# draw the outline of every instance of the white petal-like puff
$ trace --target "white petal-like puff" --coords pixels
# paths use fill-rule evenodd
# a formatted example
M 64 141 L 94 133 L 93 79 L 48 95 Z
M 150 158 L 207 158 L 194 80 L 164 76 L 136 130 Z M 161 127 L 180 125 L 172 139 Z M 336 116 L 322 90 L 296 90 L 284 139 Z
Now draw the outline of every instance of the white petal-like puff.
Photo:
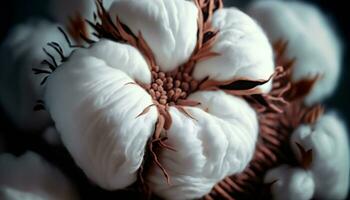
M 100 41 L 94 44 L 88 49 L 81 49 L 74 53 L 79 54 L 74 56 L 92 56 L 97 58 L 106 62 L 107 65 L 113 68 L 118 69 L 122 71 L 128 75 L 132 79 L 141 83 L 148 84 L 151 82 L 151 72 L 147 63 L 139 51 L 135 48 L 129 45 L 125 44 L 117 43 L 107 39 L 101 39 Z
M 305 100 L 307 104 L 314 104 L 330 96 L 336 87 L 340 72 L 342 51 L 340 42 L 326 18 L 316 7 L 302 2 L 293 2 L 270 0 L 268 1 L 257 1 L 251 5 L 249 12 L 253 18 L 257 20 L 266 32 L 271 42 L 275 42 L 280 39 L 288 41 L 288 47 L 286 56 L 290 58 L 296 58 L 295 69 L 293 73 L 293 80 L 299 80 L 309 78 L 313 78 L 319 74 L 319 79 L 311 92 Z
M 45 102 L 63 142 L 70 152 L 78 165 L 82 168 L 89 178 L 103 188 L 112 190 L 123 188 L 133 183 L 137 177 L 137 172 L 142 162 L 147 141 L 153 133 L 157 117 L 157 111 L 155 107 L 151 108 L 147 114 L 137 117 L 146 107 L 152 104 L 152 100 L 146 91 L 137 85 L 127 74 L 120 70 L 132 65 L 139 59 L 139 54 L 118 54 L 113 56 L 118 62 L 114 63 L 107 60 L 102 60 L 95 56 L 94 46 L 91 51 L 79 49 L 73 53 L 71 58 L 61 66 L 49 77 L 45 93 Z M 128 48 L 120 44 L 115 48 Z M 129 52 L 126 50 L 116 50 L 113 52 Z M 115 64 L 119 63 L 119 67 Z
M 37 100 L 41 99 L 42 92 L 42 88 L 39 84 L 44 76 L 36 75 L 32 72 L 32 68 L 35 68 L 48 67 L 39 65 L 43 60 L 49 58 L 42 49 L 44 47 L 56 57 L 58 62 L 60 60 L 58 54 L 53 51 L 51 47 L 47 47 L 47 42 L 57 42 L 61 45 L 66 55 L 70 54 L 70 49 L 66 46 L 66 41 L 61 33 L 57 29 L 58 24 L 53 24 L 49 22 L 41 20 L 33 20 L 15 27 L 10 33 L 9 36 L 0 47 L 0 92 L 0 102 L 7 113 L 18 127 L 27 131 L 40 130 L 46 127 L 50 120 L 50 119 L 46 112 L 34 112 L 33 109 Z
M 9 154 L 4 154 L 0 155 L 0 199 L 5 200 L 63 200 L 74 200 L 79 199 L 77 193 L 72 185 L 62 173 L 57 169 L 44 160 L 38 155 L 32 152 L 28 152 L 21 156 L 19 158 Z
M 295 153 L 300 159 L 300 153 L 297 148 L 295 143 L 297 142 L 307 150 L 312 149 L 313 155 L 313 161 L 310 169 L 313 174 L 316 186 L 315 198 L 320 199 L 332 199 L 336 200 L 345 199 L 349 188 L 349 172 L 350 168 L 349 163 L 350 156 L 349 149 L 349 145 L 346 128 L 343 122 L 333 113 L 331 114 L 326 114 L 319 119 L 315 125 L 305 125 L 301 126 L 293 133 L 291 141 Z
M 247 79 L 254 80 L 268 80 L 273 73 L 274 69 L 273 55 L 272 48 L 267 38 L 260 27 L 247 15 L 235 8 L 229 8 L 220 10 L 214 13 L 212 24 L 215 28 L 219 29 L 219 36 L 212 49 L 212 51 L 220 54 L 220 55 L 198 63 L 194 71 L 194 77 L 199 80 L 209 77 L 213 80 L 222 81 Z M 270 84 L 266 84 L 260 87 L 264 93 L 270 89 Z
M 189 1 L 181 0 L 115 0 L 110 9 L 110 14 L 113 20 L 115 20 L 117 16 L 120 18 L 121 22 L 127 25 L 136 36 L 141 32 L 144 38 L 154 53 L 157 63 L 163 71 L 171 71 L 188 60 L 193 51 L 197 41 L 197 26 L 198 10 L 194 3 Z
M 271 184 L 271 190 L 273 197 L 273 199 L 278 200 L 308 200 L 312 199 L 315 189 L 315 184 L 313 179 L 311 173 L 307 171 L 300 168 L 295 168 L 285 165 L 283 165 L 276 168 L 269 170 L 264 179 L 265 184 Z
M 255 147 L 258 129 L 257 119 L 256 114 L 250 106 L 243 100 L 226 94 L 222 91 L 211 92 L 196 92 L 188 98 L 202 102 L 200 108 L 185 108 L 194 119 L 192 119 L 188 116 L 174 108 L 169 109 L 173 120 L 173 124 L 167 133 L 169 138 L 166 143 L 176 149 L 176 151 L 163 150 L 160 155 L 160 161 L 164 166 L 171 178 L 171 185 L 167 184 L 163 175 L 160 169 L 155 167 L 148 178 L 152 190 L 158 195 L 166 199 L 194 199 L 199 198 L 210 192 L 214 185 L 226 176 L 241 172 L 245 168 L 252 157 Z

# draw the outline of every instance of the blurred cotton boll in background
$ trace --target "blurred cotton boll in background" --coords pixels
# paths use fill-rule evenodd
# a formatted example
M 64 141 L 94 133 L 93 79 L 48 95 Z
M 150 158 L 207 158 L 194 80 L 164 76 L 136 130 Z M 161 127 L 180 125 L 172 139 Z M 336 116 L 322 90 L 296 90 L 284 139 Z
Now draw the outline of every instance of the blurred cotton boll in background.
M 290 141 L 293 152 L 299 162 L 299 166 L 282 165 L 276 168 L 269 170 L 265 176 L 265 183 L 270 184 L 271 188 L 272 196 L 276 199 L 305 200 L 312 199 L 330 199 L 339 200 L 346 199 L 348 193 L 349 183 L 349 173 L 350 169 L 349 164 L 349 148 L 348 133 L 342 120 L 338 117 L 336 113 L 329 113 L 322 116 L 317 120 L 315 124 L 304 124 L 299 126 L 292 135 Z M 309 156 L 306 155 L 309 151 Z
M 3 200 L 62 200 L 78 200 L 79 198 L 73 186 L 59 170 L 52 166 L 35 153 L 31 152 L 28 152 L 18 158 L 10 154 L 0 154 L 0 199 Z
M 350 165 L 349 161 L 350 157 L 348 135 L 348 133 L 342 120 L 338 117 L 336 113 L 324 114 L 314 125 L 302 125 L 292 134 L 291 144 L 296 154 L 300 160 L 301 156 L 297 147 L 296 148 L 296 143 L 302 145 L 306 150 L 311 149 L 313 156 L 310 171 L 312 172 L 316 187 L 315 198 L 318 199 L 345 199 L 348 193 L 349 185 L 349 177 Z
M 269 171 L 266 175 L 264 180 L 266 184 L 271 184 L 271 190 L 273 199 L 278 200 L 308 200 L 312 199 L 314 192 L 315 188 L 315 184 L 311 173 L 303 169 L 299 168 L 294 168 L 286 165 L 282 165 Z
M 41 64 L 43 60 L 50 59 L 42 49 L 45 48 L 49 52 L 59 61 L 61 57 L 50 47 L 46 44 L 52 42 L 56 42 L 60 43 L 65 53 L 69 54 L 70 50 L 63 35 L 58 30 L 58 25 L 45 20 L 33 19 L 15 27 L 9 34 L 5 41 L 0 45 L 0 91 L 0 102 L 7 114 L 18 128 L 24 131 L 36 131 L 44 129 L 50 122 L 50 116 L 45 112 L 35 112 L 34 108 L 38 100 L 42 99 L 42 94 L 43 88 L 40 84 L 44 76 L 40 75 L 35 75 L 32 68 L 46 68 L 46 65 L 42 66 Z
M 306 104 L 311 105 L 321 101 L 330 96 L 334 91 L 337 85 L 341 69 L 342 51 L 342 46 L 333 28 L 327 18 L 317 7 L 303 2 L 293 1 L 264 0 L 253 2 L 248 9 L 248 13 L 261 25 L 268 36 L 272 44 L 279 40 L 288 41 L 286 56 L 290 58 L 295 58 L 295 67 L 293 73 L 293 79 L 296 81 L 307 78 L 318 78 L 317 82 L 309 95 L 305 99 Z

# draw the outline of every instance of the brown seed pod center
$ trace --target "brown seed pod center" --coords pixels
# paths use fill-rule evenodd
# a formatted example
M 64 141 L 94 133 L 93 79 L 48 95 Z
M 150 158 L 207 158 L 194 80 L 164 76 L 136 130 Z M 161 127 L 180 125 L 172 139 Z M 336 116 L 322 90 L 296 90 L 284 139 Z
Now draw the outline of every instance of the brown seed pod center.
M 188 95 L 194 92 L 198 89 L 198 81 L 194 80 L 191 75 L 185 72 L 183 66 L 171 72 L 164 72 L 160 70 L 158 66 L 152 68 L 152 80 L 151 84 L 144 86 L 145 90 L 151 95 L 152 99 L 162 105 L 168 105 L 172 106 L 177 105 L 178 100 L 183 99 L 187 99 Z

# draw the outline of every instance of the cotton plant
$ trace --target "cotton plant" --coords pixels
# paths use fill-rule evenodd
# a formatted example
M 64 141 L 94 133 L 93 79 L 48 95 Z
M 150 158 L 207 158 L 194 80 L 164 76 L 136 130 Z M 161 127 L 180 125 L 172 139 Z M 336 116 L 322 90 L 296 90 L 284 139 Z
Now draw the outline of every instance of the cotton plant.
M 274 182 L 271 187 L 272 194 L 275 199 L 286 199 L 305 200 L 314 198 L 317 199 L 344 199 L 347 197 L 349 185 L 349 172 L 350 168 L 349 161 L 350 156 L 349 148 L 348 133 L 344 124 L 334 112 L 321 116 L 315 124 L 303 124 L 298 127 L 292 135 L 291 140 L 291 144 L 294 153 L 297 157 L 301 165 L 292 167 L 293 166 L 283 165 L 269 171 L 264 179 L 266 183 Z M 304 164 L 305 162 L 310 162 L 306 167 Z M 305 158 L 311 155 L 311 160 Z
M 308 78 L 317 78 L 317 83 L 305 99 L 306 105 L 313 105 L 331 96 L 335 90 L 337 85 L 341 70 L 342 52 L 343 48 L 329 20 L 317 7 L 307 3 L 296 1 L 265 0 L 261 1 L 254 1 L 248 8 L 249 15 L 255 19 L 261 25 L 272 44 L 280 40 L 288 41 L 288 48 L 286 54 L 287 57 L 296 59 L 293 74 L 293 81 L 297 81 Z
M 350 159 L 348 134 L 344 122 L 340 120 L 336 113 L 324 114 L 314 125 L 301 125 L 292 136 L 291 140 L 292 146 L 299 160 L 301 159 L 301 154 L 297 150 L 296 144 L 300 144 L 305 149 L 312 149 L 313 154 L 312 162 L 310 166 L 310 171 L 312 172 L 315 182 L 316 187 L 315 190 L 315 198 L 320 199 L 345 199 L 347 195 L 349 187 L 349 172 L 350 168 L 349 159 Z
M 115 0 L 108 10 L 99 0 L 96 16 L 98 20 L 88 22 L 94 29 L 98 40 L 82 39 L 91 44 L 86 48 L 76 48 L 73 53 L 44 80 L 44 106 L 50 114 L 65 145 L 77 164 L 94 183 L 107 190 L 124 189 L 139 180 L 155 194 L 165 199 L 188 199 L 199 198 L 210 192 L 211 188 L 220 180 L 229 175 L 241 172 L 252 158 L 258 133 L 258 121 L 256 113 L 242 97 L 244 95 L 258 95 L 268 92 L 271 88 L 271 79 L 274 75 L 274 66 L 272 48 L 262 30 L 250 17 L 235 8 L 223 8 L 222 1 L 149 0 Z
M 2 102 L 9 113 L 20 113 L 13 108 L 30 108 L 23 121 L 30 125 L 44 127 L 43 137 L 51 146 L 64 145 L 74 160 L 93 184 L 106 190 L 121 190 L 141 186 L 142 192 L 150 193 L 163 199 L 241 199 L 262 199 L 261 191 L 267 191 L 275 199 L 345 199 L 349 185 L 349 150 L 346 130 L 342 121 L 334 114 L 323 114 L 323 108 L 320 103 L 334 91 L 340 71 L 342 48 L 327 20 L 315 7 L 304 3 L 272 0 L 254 2 L 247 11 L 251 17 L 236 8 L 223 8 L 222 0 L 152 0 L 66 1 L 50 0 L 51 17 L 60 25 L 40 21 L 19 26 L 4 43 L 2 51 L 8 66 L 17 66 L 16 71 L 23 71 L 18 87 L 30 86 L 31 95 L 20 96 L 8 89 L 25 103 L 8 106 L 15 101 Z M 46 194 L 40 184 L 34 184 L 40 193 L 24 190 L 14 177 L 13 185 L 1 190 L 8 199 L 41 198 Z M 0 159 L 0 184 L 2 166 L 18 169 L 5 164 L 14 157 L 6 154 L 4 159 Z M 39 159 L 36 154 L 31 153 L 20 158 L 29 163 Z M 36 101 L 36 109 L 45 109 L 49 115 L 42 119 L 35 117 L 46 112 L 31 112 Z M 7 70 L 0 78 L 12 78 Z M 17 64 L 17 60 L 25 60 L 21 66 Z M 53 121 L 53 126 L 47 126 L 49 119 Z M 7 56 L 9 52 L 16 56 Z
M 53 51 L 50 46 L 62 43 L 61 48 L 67 53 L 71 52 L 67 45 L 61 41 L 66 41 L 64 37 L 58 30 L 58 24 L 52 23 L 43 19 L 33 19 L 17 26 L 10 31 L 9 35 L 1 45 L 0 48 L 1 65 L 0 72 L 0 89 L 2 92 L 0 96 L 0 101 L 1 105 L 7 114 L 18 128 L 24 131 L 39 131 L 45 129 L 50 123 L 50 116 L 45 112 L 36 112 L 34 109 L 38 100 L 40 100 L 43 93 L 43 89 L 40 85 L 41 79 L 31 71 L 33 68 L 37 68 L 36 73 L 47 67 L 44 60 L 47 60 L 48 53 L 56 58 L 58 65 L 60 62 L 60 55 Z
M 37 154 L 32 152 L 26 152 L 26 153 L 18 157 L 8 154 L 0 154 L 0 198 L 3 200 L 44 200 L 48 199 L 53 200 L 59 200 L 63 199 L 68 200 L 78 200 L 79 197 L 74 187 L 66 177 L 55 167 L 54 167 Z

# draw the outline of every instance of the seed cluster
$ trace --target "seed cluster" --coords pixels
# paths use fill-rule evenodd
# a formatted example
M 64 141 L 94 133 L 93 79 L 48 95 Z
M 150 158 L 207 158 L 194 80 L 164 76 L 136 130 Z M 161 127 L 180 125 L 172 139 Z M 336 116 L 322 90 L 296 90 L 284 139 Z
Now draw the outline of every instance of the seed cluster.
M 180 67 L 172 72 L 164 72 L 160 70 L 158 66 L 152 68 L 152 83 L 145 88 L 151 96 L 157 102 L 162 105 L 176 105 L 178 100 L 182 99 L 186 99 L 189 94 L 197 90 L 199 84 L 198 81 L 194 80 L 192 76 L 186 72 L 185 73 L 184 67 Z

